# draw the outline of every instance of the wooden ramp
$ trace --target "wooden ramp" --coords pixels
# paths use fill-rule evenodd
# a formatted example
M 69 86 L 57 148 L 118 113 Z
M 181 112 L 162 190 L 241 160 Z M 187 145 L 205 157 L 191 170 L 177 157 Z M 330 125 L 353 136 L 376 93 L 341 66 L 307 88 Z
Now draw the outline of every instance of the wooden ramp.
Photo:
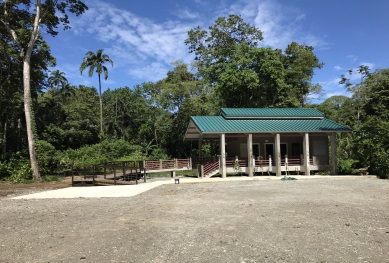
M 172 172 L 172 177 L 176 171 L 185 170 L 189 170 L 192 168 L 191 159 L 175 159 L 171 160 L 155 160 L 133 161 L 129 161 L 113 162 L 101 164 L 86 166 L 79 168 L 72 168 L 72 186 L 105 185 L 125 185 L 136 184 L 140 181 L 146 182 L 147 173 Z

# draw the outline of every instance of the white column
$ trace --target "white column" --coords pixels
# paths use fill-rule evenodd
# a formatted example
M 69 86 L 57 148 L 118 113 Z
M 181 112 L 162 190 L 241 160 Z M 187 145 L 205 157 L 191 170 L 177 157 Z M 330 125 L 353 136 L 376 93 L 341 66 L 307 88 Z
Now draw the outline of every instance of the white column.
M 281 158 L 280 141 L 280 134 L 276 134 L 275 139 L 275 154 L 276 172 L 276 176 L 281 176 Z
M 331 153 L 332 167 L 332 171 L 333 175 L 337 175 L 338 174 L 337 167 L 337 147 L 336 138 L 336 134 L 334 131 L 331 135 Z
M 226 178 L 226 159 L 225 142 L 225 134 L 221 134 L 220 139 L 220 147 L 221 153 L 220 151 L 221 156 L 220 160 L 221 158 L 220 172 L 222 176 L 222 178 Z
M 254 171 L 253 170 L 253 157 L 252 138 L 252 134 L 248 134 L 247 139 L 247 148 L 248 152 L 247 157 L 248 155 L 248 160 L 247 165 L 248 163 L 248 169 L 247 171 L 249 176 L 253 176 Z
M 303 142 L 303 147 L 304 163 L 304 167 L 305 175 L 308 176 L 310 175 L 310 168 L 309 155 L 310 157 L 309 148 L 309 134 L 305 132 Z

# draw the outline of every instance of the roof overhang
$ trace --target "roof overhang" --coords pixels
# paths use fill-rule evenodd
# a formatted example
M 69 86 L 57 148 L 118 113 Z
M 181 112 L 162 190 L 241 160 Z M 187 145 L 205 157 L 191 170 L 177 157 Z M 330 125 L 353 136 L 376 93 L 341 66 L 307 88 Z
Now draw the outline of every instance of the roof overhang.
M 254 126 L 248 129 L 243 127 L 240 122 L 235 124 L 233 129 L 228 125 L 238 120 L 228 120 L 220 116 L 208 117 L 206 122 L 201 122 L 203 121 L 196 116 L 195 117 L 191 117 L 183 140 L 197 140 L 201 139 L 205 140 L 210 139 L 218 139 L 222 133 L 230 136 L 245 135 L 249 134 L 267 136 L 277 134 L 301 135 L 305 133 L 320 135 L 342 132 L 352 132 L 349 128 L 325 119 L 326 118 L 312 119 L 300 119 L 300 121 L 307 122 L 324 122 L 327 124 L 322 127 L 317 127 L 314 129 L 309 129 L 305 130 L 302 126 L 293 127 L 291 130 L 287 129 L 283 129 L 283 127 L 279 130 L 277 126 L 272 129 L 263 129 Z M 244 119 L 251 123 L 252 121 L 257 122 L 266 123 L 270 120 L 254 120 Z M 277 121 L 284 122 L 283 120 L 279 120 Z M 289 121 L 293 121 L 290 118 Z

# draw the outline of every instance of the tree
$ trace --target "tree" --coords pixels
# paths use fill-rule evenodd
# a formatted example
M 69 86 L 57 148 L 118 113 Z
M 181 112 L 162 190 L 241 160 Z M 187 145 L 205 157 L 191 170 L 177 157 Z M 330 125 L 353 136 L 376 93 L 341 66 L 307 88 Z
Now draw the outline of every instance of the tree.
M 326 117 L 327 118 L 336 122 L 340 122 L 342 121 L 340 117 L 341 113 L 344 109 L 343 105 L 345 105 L 346 101 L 350 100 L 351 99 L 346 96 L 339 95 L 337 96 L 333 96 L 328 98 L 323 102 L 321 104 L 317 106 L 317 109 L 324 113 Z
M 215 106 L 210 95 L 203 85 L 200 86 L 193 73 L 188 70 L 188 66 L 180 61 L 173 62 L 174 69 L 168 72 L 165 78 L 155 83 L 148 83 L 138 87 L 147 99 L 152 107 L 148 122 L 141 127 L 143 132 L 147 130 L 152 132 L 147 142 L 151 141 L 155 142 L 158 147 L 162 147 L 166 149 L 169 155 L 176 156 L 184 156 L 186 151 L 185 147 L 187 146 L 182 139 L 184 135 L 191 115 L 207 115 L 216 113 Z
M 211 86 L 215 85 L 219 78 L 219 73 L 223 71 L 225 63 L 228 63 L 230 57 L 234 54 L 237 45 L 245 45 L 249 47 L 257 47 L 258 43 L 263 39 L 261 31 L 255 27 L 251 26 L 243 21 L 241 17 L 237 15 L 229 15 L 228 18 L 220 17 L 215 21 L 215 25 L 209 27 L 209 31 L 203 30 L 199 27 L 192 29 L 188 32 L 188 38 L 184 41 L 189 47 L 189 52 L 195 54 L 195 59 L 198 70 L 198 77 L 202 80 L 208 82 Z
M 53 90 L 59 90 L 67 85 L 68 85 L 68 81 L 65 76 L 65 73 L 58 70 L 57 70 L 50 72 L 50 76 L 48 79 L 48 83 L 49 87 Z
M 322 68 L 324 64 L 320 62 L 313 52 L 314 48 L 312 46 L 300 45 L 295 42 L 290 43 L 285 51 L 284 61 L 284 65 L 286 69 L 286 82 L 292 86 L 297 94 L 297 98 L 299 98 L 301 108 L 304 107 L 305 101 L 307 100 L 307 96 L 313 93 L 320 93 L 322 88 L 319 84 L 314 85 L 310 82 L 314 74 L 314 69 L 318 69 Z
M 341 149 L 344 149 L 343 145 L 347 145 L 348 153 L 342 161 L 347 161 L 349 158 L 355 160 L 353 168 L 370 166 L 370 171 L 382 178 L 389 178 L 389 153 L 387 149 L 389 148 L 389 137 L 388 133 L 389 125 L 389 111 L 387 106 L 389 103 L 389 69 L 383 69 L 370 73 L 369 68 L 365 66 L 360 66 L 356 72 L 349 70 L 348 74 L 361 74 L 360 82 L 353 82 L 343 74 L 341 83 L 345 85 L 348 91 L 354 92 L 352 97 L 344 102 L 341 108 L 342 115 L 340 118 L 343 124 L 346 120 L 353 129 L 353 133 L 344 138 L 340 141 Z
M 188 31 L 188 37 L 185 42 L 189 47 L 189 52 L 195 54 L 195 65 L 198 71 L 197 76 L 202 83 L 213 89 L 219 103 L 219 107 L 294 107 L 303 106 L 309 95 L 315 92 L 320 92 L 321 86 L 317 84 L 313 85 L 311 81 L 315 68 L 321 68 L 322 64 L 313 53 L 313 47 L 300 45 L 295 42 L 291 43 L 284 53 L 278 49 L 259 47 L 259 43 L 263 38 L 260 29 L 245 23 L 241 17 L 236 15 L 231 15 L 227 18 L 221 17 L 216 20 L 214 25 L 209 27 L 209 30 L 203 30 L 198 27 Z
M 354 83 L 347 77 L 343 74 L 339 83 L 340 84 L 344 85 L 347 90 L 348 91 L 353 93 L 352 98 L 353 96 L 354 106 L 357 110 L 357 120 L 358 124 L 361 120 L 362 110 L 362 105 L 365 98 L 366 93 L 362 92 L 365 88 L 365 84 L 364 80 L 369 77 L 371 76 L 371 74 L 369 70 L 369 67 L 364 65 L 360 65 L 356 71 L 352 70 L 348 70 L 348 75 L 350 76 L 354 74 L 359 74 L 360 76 L 360 82 L 358 83 Z
M 228 63 L 226 63 L 223 70 L 219 75 L 219 79 L 216 85 L 216 92 L 222 107 L 295 107 L 296 103 L 293 95 L 291 91 L 292 87 L 285 82 L 285 71 L 284 66 L 281 60 L 281 55 L 279 50 L 273 50 L 269 48 L 263 48 L 249 47 L 245 45 L 235 46 L 235 51 L 231 56 Z
M 92 77 L 95 70 L 98 75 L 99 85 L 100 108 L 100 133 L 103 134 L 103 108 L 101 88 L 101 74 L 105 73 L 104 74 L 104 77 L 106 81 L 108 78 L 108 69 L 103 65 L 106 63 L 110 63 L 113 68 L 113 62 L 109 57 L 107 54 L 103 54 L 103 49 L 99 49 L 96 53 L 90 52 L 92 51 L 87 52 L 85 57 L 82 62 L 80 66 L 80 73 L 82 74 L 83 70 L 85 70 L 88 66 L 89 68 L 88 74 L 90 78 L 91 77 Z
M 67 12 L 73 13 L 78 16 L 87 10 L 87 6 L 79 0 L 63 0 L 53 1 L 49 0 L 45 1 L 40 0 L 32 1 L 27 0 L 21 1 L 15 1 L 3 0 L 0 7 L 1 15 L 0 20 L 12 37 L 15 48 L 23 62 L 23 90 L 24 108 L 26 123 L 29 149 L 30 161 L 33 175 L 36 180 L 40 180 L 40 174 L 36 154 L 33 122 L 34 116 L 31 105 L 31 62 L 32 52 L 36 43 L 40 36 L 40 26 L 45 27 L 48 34 L 54 36 L 59 32 L 55 31 L 60 23 L 66 29 L 70 28 Z
M 108 89 L 103 94 L 103 100 L 105 107 L 104 116 L 106 116 L 106 128 L 108 137 L 112 138 L 121 139 L 138 144 L 141 142 L 139 134 L 145 122 L 151 114 L 149 107 L 144 98 L 137 90 L 133 90 L 128 87 L 124 87 L 113 90 Z

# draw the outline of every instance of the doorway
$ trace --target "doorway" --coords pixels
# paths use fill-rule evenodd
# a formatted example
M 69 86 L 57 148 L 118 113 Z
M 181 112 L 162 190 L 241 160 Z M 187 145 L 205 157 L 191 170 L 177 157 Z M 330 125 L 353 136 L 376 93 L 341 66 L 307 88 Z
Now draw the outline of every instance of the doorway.
M 286 157 L 284 156 L 288 154 L 287 143 L 281 143 L 280 146 L 280 150 L 281 158 Z
M 260 144 L 258 143 L 253 143 L 252 145 L 253 155 L 256 160 L 260 155 Z
M 303 153 L 302 148 L 302 144 L 300 143 L 292 143 L 292 156 L 297 157 L 298 157 Z
M 265 159 L 268 159 L 269 158 L 269 154 L 273 160 L 274 158 L 273 159 L 274 153 L 274 144 L 272 143 L 265 143 Z

